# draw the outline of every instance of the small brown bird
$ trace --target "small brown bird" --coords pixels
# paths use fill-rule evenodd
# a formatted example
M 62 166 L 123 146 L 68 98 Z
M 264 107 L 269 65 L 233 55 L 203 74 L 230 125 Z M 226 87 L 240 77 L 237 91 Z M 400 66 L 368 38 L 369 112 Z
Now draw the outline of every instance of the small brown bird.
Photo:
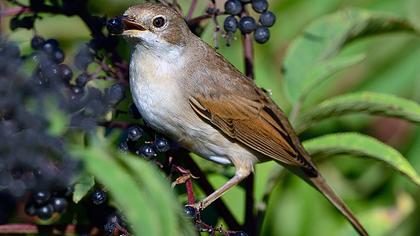
M 181 15 L 172 8 L 158 4 L 147 3 L 131 7 L 123 15 L 124 30 L 122 34 L 132 47 L 130 67 L 130 86 L 134 101 L 145 121 L 154 129 L 168 136 L 190 150 L 205 158 L 221 164 L 232 164 L 236 169 L 235 176 L 195 206 L 202 210 L 254 171 L 254 165 L 260 162 L 274 160 L 302 178 L 322 193 L 348 220 L 361 235 L 369 235 L 342 200 L 331 189 L 320 174 L 301 144 L 282 110 L 271 100 L 269 96 L 210 46 L 192 33 Z

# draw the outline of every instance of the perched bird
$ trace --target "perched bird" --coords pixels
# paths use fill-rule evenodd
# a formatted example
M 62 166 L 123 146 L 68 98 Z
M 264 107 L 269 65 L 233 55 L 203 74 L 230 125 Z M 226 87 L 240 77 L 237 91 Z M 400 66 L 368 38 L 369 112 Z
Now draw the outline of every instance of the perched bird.
M 234 166 L 236 170 L 234 177 L 195 206 L 202 210 L 253 172 L 256 163 L 274 160 L 302 178 L 322 193 L 348 220 L 361 235 L 369 235 L 345 204 L 326 183 L 304 149 L 282 110 L 275 104 L 267 94 L 206 43 L 192 33 L 181 15 L 170 7 L 152 2 L 130 7 L 123 15 L 124 30 L 122 34 L 132 48 L 130 66 L 130 87 L 134 101 L 144 119 L 151 127 L 176 141 L 189 150 L 205 158 L 221 164 L 229 164 Z

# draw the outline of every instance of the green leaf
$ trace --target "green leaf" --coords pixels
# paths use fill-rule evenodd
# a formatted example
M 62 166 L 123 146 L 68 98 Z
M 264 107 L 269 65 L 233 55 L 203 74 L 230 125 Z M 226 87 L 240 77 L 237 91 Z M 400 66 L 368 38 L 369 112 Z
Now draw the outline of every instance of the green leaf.
M 319 137 L 303 142 L 304 147 L 308 151 L 310 155 L 315 155 L 321 153 L 332 155 L 333 154 L 341 154 L 345 153 L 372 158 L 379 161 L 383 162 L 392 168 L 398 171 L 407 177 L 418 186 L 420 186 L 420 177 L 408 161 L 395 149 L 369 136 L 356 133 L 339 133 L 335 134 L 332 134 Z
M 327 119 L 333 116 L 337 116 L 355 113 L 364 113 L 368 114 L 395 117 L 407 120 L 416 123 L 420 123 L 420 105 L 413 101 L 387 94 L 383 94 L 370 92 L 360 92 L 362 93 L 347 94 L 329 99 L 323 102 L 311 109 L 302 113 L 297 119 L 295 125 L 296 130 L 299 134 L 314 124 L 322 120 Z
M 94 177 L 91 175 L 85 173 L 85 174 L 82 175 L 76 183 L 74 187 L 73 200 L 76 203 L 78 203 L 90 190 L 94 185 L 95 183 Z
M 164 231 L 163 235 L 172 235 L 176 232 L 180 232 L 179 235 L 196 235 L 193 229 L 189 224 L 177 201 L 174 197 L 170 186 L 159 171 L 153 166 L 143 161 L 138 161 L 138 158 L 122 158 L 122 160 L 132 172 L 135 179 L 141 184 L 142 188 L 148 189 L 147 193 L 150 199 L 154 199 L 153 203 L 160 203 L 154 206 L 157 209 L 165 209 L 165 213 L 161 215 L 161 222 L 165 222 L 165 227 L 162 228 Z M 189 227 L 185 227 L 186 223 Z
M 149 163 L 137 157 L 120 153 L 109 147 L 105 140 L 100 140 L 97 138 L 91 138 L 89 147 L 85 148 L 78 147 L 72 149 L 73 155 L 80 157 L 84 163 L 87 170 L 94 175 L 96 179 L 106 186 L 108 191 L 118 207 L 127 218 L 131 225 L 134 235 L 149 235 L 153 236 L 164 235 L 195 235 L 193 227 L 188 223 L 183 215 L 176 199 L 164 177 L 160 175 L 157 169 Z
M 326 16 L 315 21 L 304 30 L 303 34 L 293 41 L 288 50 L 283 66 L 284 76 L 286 84 L 285 88 L 289 97 L 291 102 L 295 103 L 308 93 L 318 84 L 325 79 L 348 66 L 352 65 L 360 61 L 361 56 L 351 56 L 343 59 L 338 54 L 343 47 L 355 40 L 368 36 L 391 32 L 402 31 L 415 31 L 412 27 L 406 20 L 388 15 L 355 9 L 349 9 Z

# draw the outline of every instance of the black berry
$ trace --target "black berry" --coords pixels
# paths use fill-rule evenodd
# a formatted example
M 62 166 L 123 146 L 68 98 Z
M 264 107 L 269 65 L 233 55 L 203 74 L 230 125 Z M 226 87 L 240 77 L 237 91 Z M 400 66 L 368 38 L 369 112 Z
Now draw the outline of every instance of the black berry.
M 137 126 L 132 126 L 128 128 L 128 139 L 131 141 L 137 141 L 143 134 L 143 129 L 142 131 L 141 127 Z
M 267 42 L 270 36 L 270 34 L 268 28 L 264 27 L 259 27 L 255 30 L 254 35 L 255 41 L 261 44 Z
M 49 55 L 53 55 L 56 49 L 58 48 L 59 44 L 57 40 L 53 39 L 49 39 L 45 41 L 45 42 L 42 46 L 42 50 Z
M 39 205 L 41 205 L 45 204 L 50 200 L 51 194 L 50 192 L 46 191 L 38 191 L 34 193 L 32 197 L 35 203 Z
M 75 95 L 80 96 L 84 94 L 84 89 L 82 87 L 76 86 L 72 86 L 71 89 L 72 95 Z
M 31 40 L 31 47 L 35 50 L 36 50 L 40 49 L 43 45 L 45 41 L 44 38 L 43 38 L 39 36 L 34 36 Z
M 197 215 L 197 210 L 192 206 L 185 206 L 184 211 L 187 216 L 191 218 L 195 219 Z
M 268 4 L 267 0 L 252 0 L 252 7 L 256 12 L 261 13 L 262 13 L 268 9 Z
M 150 144 L 144 144 L 143 146 L 142 144 L 136 153 L 139 155 L 141 155 L 147 158 L 147 159 L 151 159 L 155 157 L 156 155 L 156 153 L 152 145 Z
M 260 16 L 259 21 L 260 22 L 262 26 L 268 27 L 272 27 L 270 26 L 274 25 L 276 19 L 275 15 L 271 12 L 269 11 L 265 11 L 267 12 L 263 12 Z
M 55 212 L 59 213 L 63 213 L 67 208 L 68 204 L 67 200 L 64 198 L 56 197 L 58 198 L 53 198 L 51 201 L 51 203 L 53 207 Z
M 104 229 L 105 235 L 114 235 L 115 227 L 116 229 L 116 224 L 113 222 L 108 222 L 104 225 Z
M 240 1 L 238 0 L 230 0 L 226 1 L 224 6 L 225 10 L 226 13 L 232 15 L 236 15 L 241 13 L 242 11 L 242 5 Z
M 80 74 L 78 77 L 77 75 L 76 82 L 75 80 L 77 86 L 82 87 L 84 87 L 89 80 L 89 75 L 87 73 L 84 73 Z
M 77 68 L 81 70 L 85 70 L 88 68 L 89 64 L 93 62 L 94 60 L 94 55 L 89 46 L 87 45 L 83 45 L 76 54 L 74 58 L 74 63 Z
M 238 22 L 235 16 L 230 16 L 226 17 L 226 18 L 224 22 L 224 28 L 226 32 L 235 32 L 238 26 Z
M 111 105 L 115 105 L 119 103 L 120 101 L 124 99 L 125 95 L 125 88 L 122 84 L 116 83 L 117 84 L 113 84 L 109 90 L 107 95 L 108 101 Z
M 121 34 L 123 32 L 124 28 L 122 21 L 120 17 L 115 17 L 117 18 L 113 18 L 107 21 L 107 26 L 106 24 L 108 31 L 112 34 Z
M 40 219 L 47 220 L 51 217 L 54 211 L 53 206 L 51 204 L 47 204 L 37 209 L 37 213 L 36 214 Z
M 55 63 L 59 64 L 63 62 L 65 57 L 64 52 L 60 49 L 57 48 L 53 53 L 52 55 L 52 59 L 53 59 Z
M 239 22 L 239 28 L 243 35 L 244 34 L 245 34 L 253 32 L 255 30 L 257 26 L 255 20 L 250 16 L 245 16 L 241 18 Z
M 169 150 L 170 148 L 170 144 L 168 140 L 162 137 L 158 137 L 158 139 L 157 137 L 154 143 L 156 150 L 160 152 L 165 152 Z
M 91 196 L 91 201 L 92 199 L 93 204 L 98 205 L 102 204 L 107 200 L 107 196 L 106 192 L 103 191 L 99 189 L 93 192 Z
M 62 65 L 59 65 L 61 73 L 61 76 L 62 80 L 66 82 L 67 83 L 72 79 L 73 75 L 73 73 L 69 66 L 65 64 L 60 64 Z

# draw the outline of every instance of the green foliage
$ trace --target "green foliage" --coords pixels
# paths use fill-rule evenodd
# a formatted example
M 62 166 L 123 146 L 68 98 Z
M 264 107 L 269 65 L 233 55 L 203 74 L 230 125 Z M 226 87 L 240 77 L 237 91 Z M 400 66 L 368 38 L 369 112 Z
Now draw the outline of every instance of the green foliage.
M 73 154 L 81 159 L 85 163 L 87 171 L 95 176 L 96 179 L 106 186 L 117 206 L 127 218 L 135 235 L 194 235 L 194 230 L 183 214 L 171 189 L 169 184 L 154 166 L 144 160 L 130 155 L 124 154 L 114 149 L 106 139 L 97 137 L 91 137 L 91 146 L 85 147 L 73 147 Z M 91 182 L 85 181 L 90 183 L 85 185 L 84 190 L 88 189 Z
M 289 47 L 283 67 L 285 80 L 286 84 L 285 88 L 291 102 L 295 103 L 305 98 L 310 91 L 323 80 L 351 65 L 360 62 L 362 58 L 360 55 L 342 57 L 339 53 L 341 49 L 351 42 L 364 37 L 398 31 L 414 31 L 408 22 L 403 19 L 383 14 L 375 13 L 367 11 L 354 9 L 349 10 L 341 11 L 319 19 L 315 21 L 305 28 L 302 35 L 293 41 Z
M 413 101 L 386 94 L 367 92 L 362 92 L 360 93 L 347 94 L 331 98 L 304 112 L 298 117 L 294 126 L 297 132 L 300 133 L 318 122 L 331 117 L 351 114 L 364 113 L 374 115 L 378 115 L 401 118 L 416 123 L 420 123 L 420 105 Z
M 74 187 L 73 197 L 73 201 L 76 203 L 78 203 L 82 198 L 86 196 L 88 192 L 92 189 L 95 184 L 95 181 L 93 176 L 89 174 L 85 173 L 83 173 L 83 174 L 76 183 Z
M 335 134 L 330 134 L 305 141 L 303 144 L 305 148 L 311 155 L 324 154 L 332 155 L 337 154 L 350 154 L 356 156 L 366 156 L 385 163 L 392 168 L 399 171 L 406 176 L 417 185 L 420 186 L 420 177 L 409 163 L 398 151 L 391 147 L 378 141 L 378 140 L 366 135 L 355 133 L 339 133 Z

